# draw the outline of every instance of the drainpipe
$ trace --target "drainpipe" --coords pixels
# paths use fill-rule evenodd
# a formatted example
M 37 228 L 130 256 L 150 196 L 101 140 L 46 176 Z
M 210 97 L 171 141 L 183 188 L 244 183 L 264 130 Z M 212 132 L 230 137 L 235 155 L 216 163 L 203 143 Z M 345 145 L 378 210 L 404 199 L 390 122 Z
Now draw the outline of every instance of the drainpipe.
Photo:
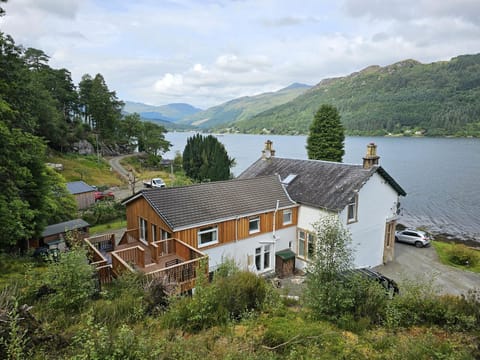
M 278 211 L 279 205 L 279 200 L 277 200 L 275 209 L 274 213 L 273 224 L 273 232 L 272 230 L 274 240 L 276 240 L 275 229 L 276 231 L 276 216 Z

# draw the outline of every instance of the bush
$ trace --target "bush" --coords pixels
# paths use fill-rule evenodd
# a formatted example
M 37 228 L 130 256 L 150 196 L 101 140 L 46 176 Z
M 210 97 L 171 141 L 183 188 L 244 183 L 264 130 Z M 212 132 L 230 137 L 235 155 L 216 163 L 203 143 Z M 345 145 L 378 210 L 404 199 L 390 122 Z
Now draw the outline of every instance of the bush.
M 466 245 L 462 244 L 455 244 L 450 247 L 448 254 L 448 258 L 451 263 L 458 265 L 472 267 L 476 266 L 479 262 L 480 256 L 477 250 L 470 249 Z
M 59 262 L 50 263 L 44 275 L 43 284 L 52 290 L 48 297 L 49 306 L 53 309 L 70 312 L 79 310 L 93 294 L 95 290 L 94 270 L 89 264 L 85 250 L 79 248 L 61 254 Z

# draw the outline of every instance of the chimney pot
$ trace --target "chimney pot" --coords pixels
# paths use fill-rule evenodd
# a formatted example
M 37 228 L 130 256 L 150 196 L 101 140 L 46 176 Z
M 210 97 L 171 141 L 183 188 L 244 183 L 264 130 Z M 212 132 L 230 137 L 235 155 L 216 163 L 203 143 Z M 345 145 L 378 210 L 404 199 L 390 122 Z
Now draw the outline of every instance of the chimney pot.
M 265 143 L 265 147 L 263 151 L 262 149 L 262 159 L 269 159 L 275 155 L 275 151 L 273 148 L 273 142 L 269 140 L 268 139 Z
M 375 143 L 372 142 L 367 145 L 367 150 L 366 155 L 363 159 L 363 167 L 364 169 L 368 169 L 375 165 L 378 165 L 380 157 L 377 154 L 377 147 Z

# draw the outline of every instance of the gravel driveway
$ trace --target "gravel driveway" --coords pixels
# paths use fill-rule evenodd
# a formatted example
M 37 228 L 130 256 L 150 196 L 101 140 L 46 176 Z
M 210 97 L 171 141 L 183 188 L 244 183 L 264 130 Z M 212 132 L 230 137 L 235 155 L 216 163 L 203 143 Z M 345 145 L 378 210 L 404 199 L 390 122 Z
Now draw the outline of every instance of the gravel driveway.
M 457 295 L 464 294 L 470 289 L 480 289 L 480 274 L 464 271 L 448 266 L 441 264 L 439 259 L 433 246 L 425 248 L 417 248 L 412 245 L 400 243 L 395 243 L 395 260 L 385 265 L 376 267 L 376 270 L 400 283 L 404 280 L 408 279 L 422 281 L 432 282 L 435 287 L 440 293 Z

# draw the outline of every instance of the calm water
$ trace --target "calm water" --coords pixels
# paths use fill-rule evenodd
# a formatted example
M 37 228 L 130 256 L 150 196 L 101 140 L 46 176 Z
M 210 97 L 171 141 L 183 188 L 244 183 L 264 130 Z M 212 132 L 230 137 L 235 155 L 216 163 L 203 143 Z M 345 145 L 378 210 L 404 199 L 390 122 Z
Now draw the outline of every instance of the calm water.
M 415 227 L 424 226 L 434 233 L 445 233 L 465 238 L 473 238 L 480 241 L 480 139 L 415 138 L 355 137 L 346 137 L 344 163 L 361 164 L 368 143 L 374 141 L 378 146 L 381 166 L 388 171 L 407 192 L 407 197 L 401 199 L 403 211 L 401 222 L 406 225 Z M 242 135 L 225 134 L 217 137 L 225 146 L 229 155 L 235 158 L 237 164 L 232 170 L 236 176 L 260 157 L 266 139 L 271 139 L 277 156 L 291 158 L 306 159 L 306 136 Z M 172 144 L 172 150 L 165 156 L 171 159 L 176 151 L 183 151 L 187 139 L 193 133 L 168 133 L 166 137 Z

